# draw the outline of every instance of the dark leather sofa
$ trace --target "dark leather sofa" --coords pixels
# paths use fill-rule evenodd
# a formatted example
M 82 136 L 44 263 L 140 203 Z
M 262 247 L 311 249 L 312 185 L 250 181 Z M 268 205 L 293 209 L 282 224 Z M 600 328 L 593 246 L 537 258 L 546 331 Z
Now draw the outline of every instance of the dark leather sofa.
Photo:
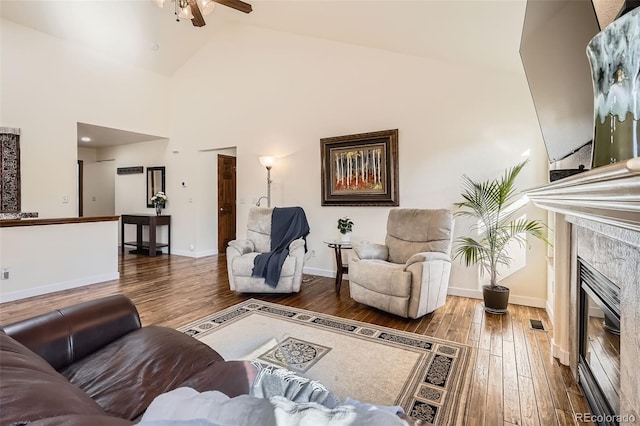
M 5 326 L 0 329 L 0 425 L 130 425 L 140 417 L 154 398 L 160 394 L 182 386 L 191 387 L 199 391 L 218 390 L 232 397 L 248 393 L 255 376 L 255 369 L 250 363 L 241 361 L 225 361 L 217 352 L 195 339 L 170 328 L 155 326 L 142 327 L 137 310 L 129 299 L 120 294 L 79 304 Z

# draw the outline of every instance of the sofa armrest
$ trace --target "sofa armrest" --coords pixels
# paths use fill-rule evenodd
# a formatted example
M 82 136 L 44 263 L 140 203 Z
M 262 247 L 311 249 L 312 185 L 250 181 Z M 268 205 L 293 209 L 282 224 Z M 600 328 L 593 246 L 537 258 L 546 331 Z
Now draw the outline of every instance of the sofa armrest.
M 451 261 L 450 257 L 446 254 L 439 252 L 421 252 L 413 255 L 409 258 L 405 264 L 405 269 L 411 265 L 415 263 L 433 261 L 437 260 L 449 262 Z
M 89 425 L 94 426 L 133 426 L 134 422 L 130 420 L 118 418 L 114 416 L 104 415 L 94 415 L 73 414 L 69 415 L 66 415 L 40 419 L 28 422 L 28 426 L 57 426 L 61 425 L 70 426 L 85 426 Z
M 289 248 L 289 252 L 291 252 L 299 248 L 304 248 L 305 244 L 305 240 L 303 238 L 299 238 L 294 240 L 289 244 L 288 250 Z
M 57 370 L 61 369 L 86 356 L 126 334 L 141 327 L 140 319 L 136 308 L 130 299 L 122 295 L 114 295 L 74 305 L 11 324 L 2 327 L 6 333 L 43 358 Z
M 228 242 L 228 247 L 235 249 L 239 255 L 242 255 L 253 252 L 255 251 L 255 247 L 254 243 L 250 240 L 246 239 L 240 240 L 233 240 Z
M 387 260 L 389 254 L 388 247 L 384 245 L 380 244 L 372 243 L 365 243 L 353 247 L 355 254 L 361 259 L 370 259 Z

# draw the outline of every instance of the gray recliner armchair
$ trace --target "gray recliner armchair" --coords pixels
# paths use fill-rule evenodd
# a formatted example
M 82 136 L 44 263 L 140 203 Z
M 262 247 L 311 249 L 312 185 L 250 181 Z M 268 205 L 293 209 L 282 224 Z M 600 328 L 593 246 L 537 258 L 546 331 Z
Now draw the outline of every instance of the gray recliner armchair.
M 252 207 L 249 212 L 247 227 L 247 238 L 229 241 L 226 251 L 228 276 L 231 290 L 236 292 L 253 293 L 286 293 L 299 292 L 300 290 L 305 259 L 305 241 L 302 237 L 293 241 L 288 245 L 289 253 L 283 264 L 278 282 L 275 288 L 266 284 L 264 278 L 252 276 L 255 258 L 260 254 L 269 252 L 271 244 L 271 220 L 273 208 Z
M 445 304 L 451 267 L 451 260 L 450 256 L 453 230 L 453 219 L 450 210 L 406 209 L 393 209 L 389 212 L 385 245 L 369 243 L 355 246 L 349 262 L 349 282 L 351 298 L 359 302 L 405 318 L 418 318 L 435 310 Z

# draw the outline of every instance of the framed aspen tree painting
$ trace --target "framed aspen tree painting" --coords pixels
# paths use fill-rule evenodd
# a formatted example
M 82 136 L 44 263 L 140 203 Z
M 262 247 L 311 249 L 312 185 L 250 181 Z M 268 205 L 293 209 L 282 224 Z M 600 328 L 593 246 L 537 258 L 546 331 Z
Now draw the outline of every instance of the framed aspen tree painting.
M 321 164 L 322 197 L 321 206 L 399 206 L 398 189 L 398 129 L 381 131 L 334 137 L 321 139 Z

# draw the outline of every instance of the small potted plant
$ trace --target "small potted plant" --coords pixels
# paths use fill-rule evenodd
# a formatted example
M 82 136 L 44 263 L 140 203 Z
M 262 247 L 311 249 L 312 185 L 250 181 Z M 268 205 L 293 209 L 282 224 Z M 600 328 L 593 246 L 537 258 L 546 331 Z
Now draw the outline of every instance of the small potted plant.
M 160 191 L 159 191 L 151 197 L 151 201 L 155 208 L 156 212 L 157 215 L 160 216 L 168 198 L 164 192 Z
M 454 204 L 461 209 L 454 215 L 469 217 L 477 221 L 474 227 L 478 232 L 477 238 L 469 237 L 461 237 L 456 240 L 455 258 L 461 257 L 467 267 L 478 263 L 481 267 L 481 273 L 488 272 L 491 284 L 482 286 L 485 311 L 500 314 L 506 313 L 509 299 L 509 288 L 498 284 L 498 265 L 510 266 L 512 259 L 507 252 L 508 243 L 515 240 L 522 245 L 526 244 L 526 235 L 530 235 L 550 244 L 545 234 L 545 225 L 536 220 L 512 219 L 514 211 L 505 215 L 505 209 L 513 202 L 517 195 L 514 183 L 516 178 L 526 163 L 526 161 L 506 171 L 502 178 L 476 182 L 467 176 L 463 177 L 463 201 Z
M 341 238 L 343 242 L 349 242 L 351 239 L 351 234 L 354 224 L 354 223 L 349 217 L 345 216 L 346 217 L 339 218 L 337 222 L 337 228 L 341 234 Z

